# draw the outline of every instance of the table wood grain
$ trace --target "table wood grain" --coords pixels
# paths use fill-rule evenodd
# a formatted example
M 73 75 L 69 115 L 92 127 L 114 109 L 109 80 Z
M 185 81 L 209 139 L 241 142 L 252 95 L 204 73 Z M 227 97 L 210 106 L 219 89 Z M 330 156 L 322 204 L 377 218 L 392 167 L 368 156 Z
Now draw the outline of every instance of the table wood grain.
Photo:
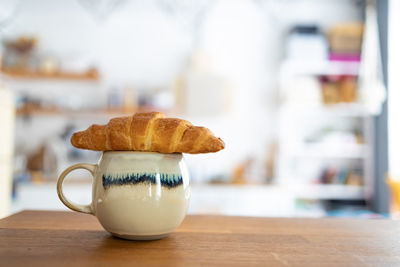
M 287 266 L 400 266 L 400 221 L 383 220 L 337 219 L 328 218 L 319 219 L 265 218 L 189 215 L 175 232 L 164 239 L 155 241 L 129 241 L 116 238 L 104 231 L 94 216 L 71 212 L 39 211 L 25 211 L 0 220 L 0 266 L 164 266 Z

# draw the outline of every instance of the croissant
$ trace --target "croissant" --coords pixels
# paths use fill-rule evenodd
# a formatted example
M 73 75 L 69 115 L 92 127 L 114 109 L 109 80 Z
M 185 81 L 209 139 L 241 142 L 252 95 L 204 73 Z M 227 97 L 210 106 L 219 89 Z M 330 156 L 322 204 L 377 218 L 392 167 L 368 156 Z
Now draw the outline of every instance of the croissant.
M 160 112 L 149 112 L 145 113 L 137 113 L 132 116 L 113 118 L 105 125 L 100 125 L 94 124 L 84 131 L 74 133 L 71 138 L 71 144 L 78 148 L 102 151 L 142 151 L 166 153 L 189 153 L 193 154 L 202 153 L 216 152 L 223 149 L 225 145 L 221 139 L 214 136 L 210 130 L 204 127 L 193 126 L 191 123 L 185 120 L 174 118 L 166 118 L 164 114 Z

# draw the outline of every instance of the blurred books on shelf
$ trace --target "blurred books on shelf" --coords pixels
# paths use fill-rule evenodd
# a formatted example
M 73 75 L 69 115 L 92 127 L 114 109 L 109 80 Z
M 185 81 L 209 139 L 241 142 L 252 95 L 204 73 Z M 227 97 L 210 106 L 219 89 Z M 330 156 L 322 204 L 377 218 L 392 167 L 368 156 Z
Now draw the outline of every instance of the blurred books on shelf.
M 318 182 L 322 184 L 337 184 L 357 186 L 362 186 L 363 184 L 363 180 L 362 169 L 358 169 L 350 168 L 352 169 L 341 167 L 342 168 L 332 167 L 327 167 L 322 170 L 320 175 L 318 178 L 317 182 Z

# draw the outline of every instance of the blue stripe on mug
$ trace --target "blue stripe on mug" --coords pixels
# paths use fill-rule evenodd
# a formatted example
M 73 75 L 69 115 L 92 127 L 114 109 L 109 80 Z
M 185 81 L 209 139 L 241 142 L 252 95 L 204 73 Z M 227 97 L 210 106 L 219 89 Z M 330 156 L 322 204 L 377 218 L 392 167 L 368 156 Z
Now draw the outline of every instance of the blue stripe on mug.
M 158 174 L 154 173 L 130 173 L 126 174 L 102 174 L 102 181 L 104 189 L 106 189 L 112 186 L 133 185 L 141 183 L 148 183 L 157 184 L 157 175 L 159 178 L 161 185 L 170 188 L 176 187 L 183 184 L 182 176 L 178 174 L 166 174 L 162 173 Z

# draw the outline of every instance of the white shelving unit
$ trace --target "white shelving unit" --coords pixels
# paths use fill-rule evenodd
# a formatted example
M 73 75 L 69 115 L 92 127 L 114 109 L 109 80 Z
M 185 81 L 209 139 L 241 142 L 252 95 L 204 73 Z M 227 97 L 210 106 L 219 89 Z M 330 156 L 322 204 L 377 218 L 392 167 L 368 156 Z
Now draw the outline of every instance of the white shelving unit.
M 297 103 L 293 101 L 283 101 L 279 114 L 280 127 L 279 134 L 278 181 L 282 186 L 291 185 L 292 194 L 299 199 L 332 200 L 364 200 L 368 203 L 373 194 L 373 156 L 372 152 L 373 132 L 373 120 L 361 103 L 344 103 L 326 106 L 319 103 Z M 284 61 L 281 66 L 280 75 L 281 95 L 284 100 L 289 91 L 297 88 L 287 88 L 299 77 L 317 77 L 321 75 L 358 75 L 359 63 L 349 62 L 332 62 L 328 61 L 314 62 L 298 62 Z M 363 185 L 331 184 L 318 184 L 318 170 L 321 172 L 321 167 L 330 164 L 352 168 L 357 167 L 362 170 Z M 356 127 L 363 139 L 363 143 L 349 142 L 307 142 L 308 134 L 314 130 L 322 129 L 328 125 L 332 127 L 338 122 L 342 126 Z M 308 173 L 300 173 L 301 168 L 315 170 Z M 296 82 L 291 85 L 296 87 Z
M 303 199 L 329 200 L 331 199 L 346 200 L 365 200 L 365 187 L 363 186 L 340 185 L 336 184 L 322 184 L 304 185 L 300 185 L 292 186 L 291 190 L 296 198 Z
M 330 61 L 326 60 L 322 61 L 310 61 L 305 64 L 304 65 L 304 61 L 288 61 L 283 62 L 281 66 L 281 74 L 284 75 L 292 74 L 301 75 L 358 75 L 359 68 L 360 64 L 359 62 L 348 62 Z
M 282 113 L 296 113 L 302 115 L 311 115 L 318 114 L 326 116 L 349 117 L 368 117 L 370 116 L 368 112 L 361 103 L 339 103 L 338 104 L 323 106 L 324 105 L 312 106 L 313 107 L 307 106 L 296 106 L 284 105 L 280 108 Z

